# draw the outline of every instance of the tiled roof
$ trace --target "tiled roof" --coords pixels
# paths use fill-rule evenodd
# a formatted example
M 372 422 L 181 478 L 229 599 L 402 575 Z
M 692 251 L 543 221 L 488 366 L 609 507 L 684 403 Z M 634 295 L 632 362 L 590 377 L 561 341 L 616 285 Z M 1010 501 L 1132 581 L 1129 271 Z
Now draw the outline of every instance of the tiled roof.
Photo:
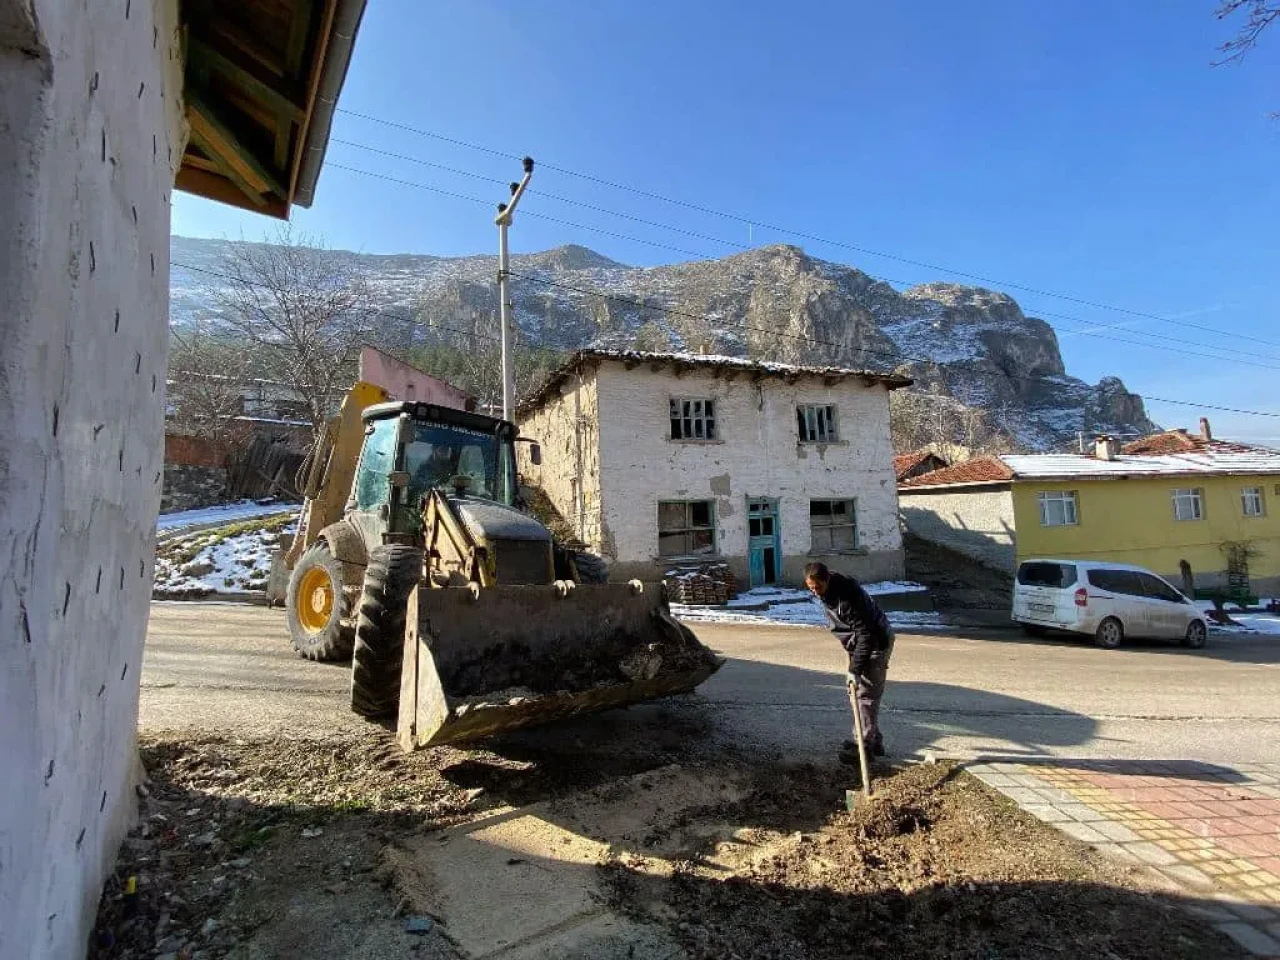
M 927 487 L 982 484 L 1006 483 L 1014 479 L 1014 471 L 999 458 L 984 456 L 909 479 L 899 484 L 899 489 L 904 490 Z
M 678 372 L 691 369 L 734 370 L 765 377 L 786 379 L 819 378 L 832 383 L 858 378 L 869 384 L 882 384 L 891 390 L 909 386 L 914 382 L 911 378 L 888 372 L 836 367 L 786 364 L 721 355 L 594 349 L 585 349 L 576 353 L 561 367 L 550 375 L 537 391 L 518 405 L 517 416 L 525 416 L 539 409 L 555 395 L 560 385 L 587 365 L 596 365 L 608 361 L 622 363 L 630 368 L 645 365 L 657 371 L 671 369 Z
M 894 467 L 896 477 L 900 480 L 904 479 L 910 472 L 931 458 L 937 459 L 939 462 L 946 463 L 932 451 L 926 449 L 894 456 Z
M 1214 439 L 1207 440 L 1184 429 L 1176 429 L 1143 437 L 1124 445 L 1121 451 L 1125 454 L 1157 455 L 1196 452 L 1223 453 L 1248 453 L 1269 449 L 1248 444 Z

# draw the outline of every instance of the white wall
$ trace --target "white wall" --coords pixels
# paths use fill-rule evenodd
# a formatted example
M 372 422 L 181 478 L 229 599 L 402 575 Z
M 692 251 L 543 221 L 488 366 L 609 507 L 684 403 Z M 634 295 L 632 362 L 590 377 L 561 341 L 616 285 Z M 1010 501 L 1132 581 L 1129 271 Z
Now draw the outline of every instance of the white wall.
M 1016 545 L 1012 493 L 1007 486 L 1002 489 L 977 488 L 964 490 L 930 492 L 922 491 L 902 492 L 900 499 L 903 518 L 908 530 L 924 539 L 941 544 L 993 568 L 1012 573 L 1016 567 Z
M 607 362 L 597 372 L 601 429 L 600 443 L 603 541 L 616 562 L 617 575 L 649 575 L 663 565 L 658 560 L 657 505 L 660 500 L 714 499 L 719 553 L 745 578 L 748 534 L 746 506 L 749 497 L 778 499 L 785 580 L 798 582 L 804 563 L 813 558 L 868 580 L 902 577 L 903 563 L 889 427 L 887 389 L 852 379 L 826 388 L 820 379 L 804 378 L 793 384 L 771 377 L 752 384 L 748 373 L 731 380 L 716 378 L 711 371 L 686 372 L 681 376 L 640 366 L 627 371 L 621 363 Z M 811 557 L 810 499 L 856 498 L 860 549 L 857 554 Z M 715 399 L 719 442 L 672 442 L 669 438 L 669 399 L 675 397 Z M 795 406 L 805 403 L 836 403 L 841 441 L 829 445 L 798 444 Z
M 0 760 L 0 957 L 65 959 L 84 955 L 100 889 L 134 808 L 135 738 L 139 674 L 152 574 L 152 542 L 162 474 L 164 387 L 167 354 L 169 194 L 183 145 L 176 0 L 0 0 Z
M 532 465 L 528 443 L 517 446 L 520 474 L 542 489 L 579 538 L 593 551 L 600 552 L 602 548 L 597 390 L 594 373 L 589 370 L 569 378 L 559 387 L 559 395 L 519 421 L 521 435 L 538 441 L 542 448 L 542 465 Z

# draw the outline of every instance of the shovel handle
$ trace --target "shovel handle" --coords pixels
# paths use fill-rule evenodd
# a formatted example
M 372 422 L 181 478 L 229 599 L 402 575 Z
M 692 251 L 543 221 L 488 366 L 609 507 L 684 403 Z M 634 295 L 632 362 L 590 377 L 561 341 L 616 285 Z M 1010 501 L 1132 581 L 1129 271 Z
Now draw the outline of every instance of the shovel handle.
M 860 708 L 857 696 L 857 692 L 861 678 L 853 674 L 853 696 L 851 697 L 853 710 L 856 740 L 864 794 L 867 801 L 872 798 L 870 779 Z

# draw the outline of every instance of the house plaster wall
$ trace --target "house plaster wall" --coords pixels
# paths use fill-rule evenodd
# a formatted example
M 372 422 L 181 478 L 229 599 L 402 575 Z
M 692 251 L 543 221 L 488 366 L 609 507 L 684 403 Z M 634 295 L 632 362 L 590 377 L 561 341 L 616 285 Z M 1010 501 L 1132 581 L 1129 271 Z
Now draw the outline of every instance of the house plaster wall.
M 601 540 L 615 579 L 661 575 L 669 563 L 658 556 L 658 503 L 662 500 L 714 500 L 718 558 L 730 564 L 744 583 L 748 581 L 747 499 L 769 498 L 778 500 L 784 582 L 799 583 L 805 563 L 815 559 L 865 580 L 900 579 L 904 566 L 889 429 L 888 392 L 884 386 L 850 379 L 828 387 L 819 379 L 805 377 L 793 383 L 769 376 L 754 383 L 748 373 L 729 378 L 709 370 L 693 370 L 680 375 L 642 365 L 629 370 L 621 363 L 604 363 L 597 372 L 600 433 Z M 856 498 L 858 517 L 858 550 L 846 554 L 811 553 L 810 499 Z M 715 399 L 719 440 L 711 442 L 671 441 L 668 404 L 672 397 Z M 796 405 L 808 403 L 836 404 L 840 441 L 829 444 L 797 443 Z
M 520 474 L 542 489 L 578 537 L 594 552 L 602 553 L 599 421 L 597 385 L 594 371 L 585 371 L 561 384 L 558 397 L 553 398 L 520 422 L 521 435 L 538 441 L 541 445 L 542 465 L 532 465 L 529 444 L 518 444 Z
M 122 0 L 88 3 L 66 0 L 0 0 L 0 451 L 0 758 L 0 958 L 70 958 L 84 955 L 102 885 L 134 810 L 138 685 L 152 574 L 154 525 L 161 491 L 168 310 L 170 191 L 185 142 L 177 0 Z
M 991 568 L 1011 573 L 1016 569 L 1016 542 L 1013 494 L 1006 484 L 998 489 L 974 488 L 970 490 L 902 492 L 900 498 L 903 519 L 909 530 L 924 539 L 935 542 L 968 556 Z

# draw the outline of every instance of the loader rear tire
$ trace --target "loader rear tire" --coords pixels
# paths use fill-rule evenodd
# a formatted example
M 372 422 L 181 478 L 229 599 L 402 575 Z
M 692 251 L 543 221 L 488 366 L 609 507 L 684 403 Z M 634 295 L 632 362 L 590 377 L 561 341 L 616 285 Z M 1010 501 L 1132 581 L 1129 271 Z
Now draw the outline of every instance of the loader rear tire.
M 577 573 L 577 581 L 583 583 L 608 583 L 608 569 L 606 561 L 600 556 L 586 552 L 574 552 L 571 557 Z
M 351 655 L 354 632 L 348 619 L 348 603 L 343 582 L 343 564 L 331 554 L 327 541 L 317 540 L 299 558 L 291 574 L 286 593 L 286 608 L 292 644 L 300 656 L 317 661 L 339 661 Z
M 417 548 L 394 544 L 376 547 L 369 556 L 360 603 L 352 662 L 351 689 L 351 708 L 356 713 L 374 720 L 394 714 L 398 708 L 408 599 L 422 576 L 423 552 Z

